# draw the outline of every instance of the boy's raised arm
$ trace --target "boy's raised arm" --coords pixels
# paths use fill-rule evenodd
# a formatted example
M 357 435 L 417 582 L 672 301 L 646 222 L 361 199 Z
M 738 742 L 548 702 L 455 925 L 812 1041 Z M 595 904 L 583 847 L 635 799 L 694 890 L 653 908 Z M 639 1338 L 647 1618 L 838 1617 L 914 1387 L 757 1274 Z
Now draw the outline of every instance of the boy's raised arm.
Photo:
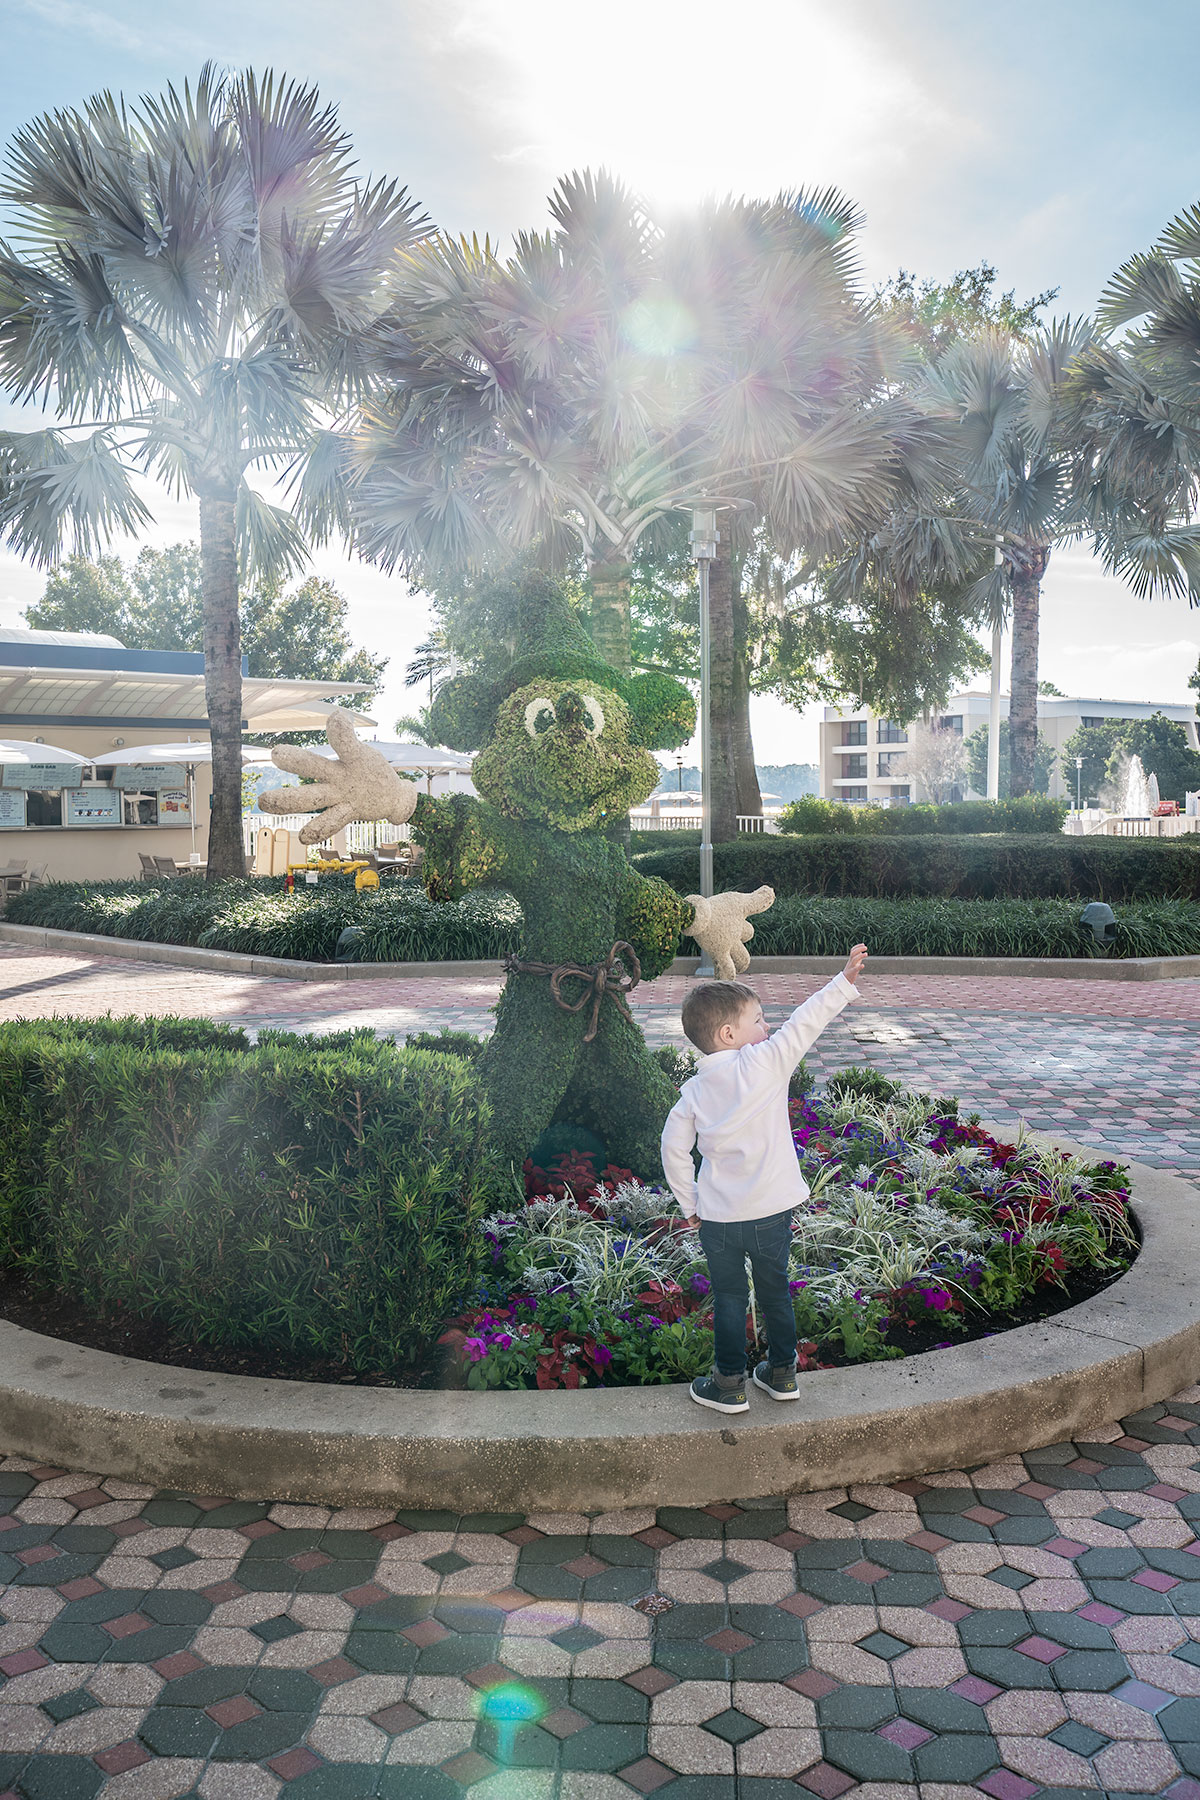
M 694 1219 L 698 1210 L 698 1192 L 692 1155 L 696 1137 L 695 1120 L 681 1097 L 668 1115 L 661 1138 L 661 1154 L 664 1172 L 672 1192 L 685 1217 Z
M 856 945 L 851 952 L 844 969 L 836 974 L 829 983 L 797 1008 L 777 1031 L 754 1049 L 755 1062 L 776 1077 L 788 1077 L 826 1026 L 852 1001 L 858 997 L 856 982 L 867 960 L 866 946 Z

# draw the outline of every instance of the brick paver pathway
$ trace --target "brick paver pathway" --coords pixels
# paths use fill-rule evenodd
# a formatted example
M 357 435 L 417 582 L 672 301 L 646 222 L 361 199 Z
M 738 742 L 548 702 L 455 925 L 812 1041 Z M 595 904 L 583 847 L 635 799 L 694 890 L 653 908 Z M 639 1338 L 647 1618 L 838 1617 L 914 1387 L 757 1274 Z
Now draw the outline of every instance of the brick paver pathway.
M 1191 1174 L 1200 1168 L 1200 980 L 1145 983 L 1013 978 L 904 977 L 867 974 L 861 1001 L 827 1031 L 808 1060 L 818 1078 L 851 1062 L 872 1064 L 917 1086 L 951 1092 L 998 1123 L 1026 1120 L 1130 1157 Z M 201 1014 L 254 1028 L 269 1025 L 309 1032 L 367 1023 L 397 1037 L 446 1025 L 487 1032 L 500 984 L 498 977 L 406 978 L 323 983 L 214 973 L 86 955 L 31 951 L 0 946 L 0 1019 L 57 1012 L 91 1017 L 108 1012 Z M 678 1015 L 688 978 L 666 976 L 637 989 L 633 1006 L 652 1043 L 683 1042 Z M 810 976 L 753 976 L 772 1025 L 821 984 Z
M 0 1800 L 543 1800 L 856 1800 L 1118 1800 L 1145 1793 L 1200 1800 L 1200 1386 L 1074 1442 L 981 1468 L 797 1498 L 601 1515 L 458 1515 L 308 1507 L 161 1493 L 87 1472 L 37 1467 L 17 1453 L 0 1462 Z M 854 1060 L 960 1096 L 993 1118 L 1042 1124 L 1169 1168 L 1200 1169 L 1200 985 L 874 977 L 809 1059 L 818 1076 Z M 319 1031 L 362 1022 L 396 1035 L 451 1022 L 486 1030 L 495 982 L 389 980 L 327 986 L 9 949 L 0 950 L 0 1017 L 170 1011 Z M 652 1041 L 676 1041 L 684 980 L 664 977 L 635 996 Z M 758 980 L 772 1022 L 819 984 L 808 977 Z
M 601 1514 L 484 1515 L 316 1507 L 169 1493 L 9 1457 L 0 1466 L 0 1792 L 8 1800 L 275 1800 L 631 1800 L 654 1793 L 662 1800 L 967 1800 L 1101 1800 L 1140 1793 L 1197 1800 L 1200 1776 L 1200 1386 L 1073 1442 L 977 1469 L 794 1498 Z

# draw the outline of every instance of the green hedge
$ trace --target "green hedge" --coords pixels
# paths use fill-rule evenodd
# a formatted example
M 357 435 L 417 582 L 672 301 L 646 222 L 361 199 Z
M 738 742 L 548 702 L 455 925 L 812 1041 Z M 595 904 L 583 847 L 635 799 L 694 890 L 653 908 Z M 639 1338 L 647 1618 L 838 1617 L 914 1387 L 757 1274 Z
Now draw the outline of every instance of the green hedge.
M 49 883 L 10 898 L 4 917 L 15 923 L 164 943 L 191 944 L 252 954 L 331 962 L 342 930 L 349 925 L 363 928 L 363 934 L 351 947 L 351 961 L 427 961 L 489 959 L 514 953 L 520 946 L 523 922 L 520 908 L 509 894 L 491 889 L 473 892 L 460 901 L 434 904 L 417 884 L 391 882 L 379 890 L 356 893 L 352 878 L 322 876 L 319 886 L 300 885 L 289 896 L 281 876 L 210 884 L 190 878 L 155 884 L 136 882 Z
M 865 942 L 874 956 L 996 956 L 1085 958 L 1099 955 L 1092 932 L 1080 926 L 1080 904 L 1076 901 L 808 898 L 780 897 L 769 911 L 754 917 L 753 955 L 846 955 L 854 943 Z M 1139 903 L 1117 909 L 1115 956 L 1125 958 L 1170 955 L 1200 955 L 1200 904 L 1168 901 Z
M 902 898 L 939 897 L 966 899 L 1105 899 L 1112 903 L 1164 899 L 1200 899 L 1200 837 L 1179 840 L 1070 838 L 1059 834 L 1043 836 L 875 838 L 863 835 L 783 837 L 758 834 L 714 847 L 714 886 L 749 891 L 768 883 L 780 894 Z M 634 864 L 643 873 L 661 876 L 682 895 L 698 890 L 698 852 L 692 848 L 635 855 Z
M 937 805 L 925 804 L 891 808 L 846 805 L 808 795 L 784 808 L 778 820 L 780 832 L 800 834 L 856 834 L 874 836 L 961 835 L 984 833 L 1046 833 L 1060 831 L 1069 803 L 1037 795 L 998 801 L 976 800 Z
M 489 1148 L 490 1111 L 479 1077 L 466 1060 L 376 1041 L 370 1029 L 323 1039 L 266 1031 L 253 1048 L 240 1031 L 198 1020 L 42 1020 L 0 1026 L 0 1262 L 31 1274 L 96 1314 L 150 1318 L 190 1343 L 280 1349 L 299 1357 L 344 1362 L 349 1371 L 397 1371 L 421 1357 L 478 1281 L 482 1218 L 497 1204 L 500 1178 Z

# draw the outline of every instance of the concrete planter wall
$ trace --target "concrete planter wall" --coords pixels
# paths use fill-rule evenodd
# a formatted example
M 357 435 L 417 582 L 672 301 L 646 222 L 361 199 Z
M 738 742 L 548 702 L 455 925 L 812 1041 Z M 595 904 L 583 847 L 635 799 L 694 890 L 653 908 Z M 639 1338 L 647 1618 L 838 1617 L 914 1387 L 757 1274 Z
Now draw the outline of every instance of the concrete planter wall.
M 573 1392 L 404 1392 L 188 1372 L 88 1350 L 0 1322 L 0 1443 L 47 1461 L 187 1491 L 253 1498 L 487 1511 L 592 1510 L 638 1505 L 702 1504 L 739 1497 L 794 1493 L 983 1463 L 1003 1455 L 1086 1434 L 1088 1428 L 1171 1396 L 1200 1372 L 1200 1207 L 1195 1189 L 1178 1178 L 1134 1164 L 1134 1206 L 1145 1240 L 1133 1269 L 1103 1293 L 1040 1324 L 899 1361 L 805 1375 L 800 1401 L 782 1407 L 762 1396 L 750 1413 L 727 1421 L 691 1405 L 682 1386 Z

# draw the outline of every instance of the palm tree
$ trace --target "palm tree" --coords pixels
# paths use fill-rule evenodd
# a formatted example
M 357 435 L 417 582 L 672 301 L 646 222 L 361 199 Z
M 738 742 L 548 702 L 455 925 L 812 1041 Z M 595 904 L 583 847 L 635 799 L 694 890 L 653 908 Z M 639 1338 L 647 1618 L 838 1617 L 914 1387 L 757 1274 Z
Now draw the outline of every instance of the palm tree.
M 497 559 L 537 540 L 550 559 L 583 552 L 591 580 L 593 638 L 615 667 L 630 667 L 629 563 L 648 535 L 702 492 L 742 498 L 755 517 L 766 514 L 789 544 L 799 536 L 815 547 L 873 517 L 885 503 L 897 451 L 884 415 L 905 411 L 895 399 L 865 408 L 881 372 L 881 338 L 853 291 L 848 241 L 857 213 L 835 192 L 787 194 L 766 202 L 725 201 L 663 231 L 653 226 L 630 194 L 606 175 L 582 174 L 562 181 L 551 200 L 557 231 L 519 239 L 515 256 L 502 266 L 486 244 L 438 240 L 407 258 L 398 298 L 406 328 L 383 340 L 378 354 L 385 396 L 368 406 L 357 447 L 359 543 L 368 554 L 419 579 Z M 735 557 L 718 562 L 712 588 L 717 797 L 714 836 L 734 833 L 734 738 L 751 770 L 746 683 L 736 652 Z
M 706 469 L 676 429 L 672 356 L 687 325 L 657 287 L 655 229 L 630 191 L 603 171 L 570 175 L 557 185 L 549 204 L 557 229 L 518 237 L 514 255 L 503 264 L 487 241 L 436 239 L 405 258 L 396 297 L 404 329 L 379 335 L 376 361 L 384 394 L 368 407 L 353 451 L 359 478 L 359 543 L 366 554 L 425 582 L 511 560 L 512 553 L 538 541 L 551 563 L 585 556 L 592 592 L 591 634 L 607 660 L 627 674 L 630 668 L 629 563 L 642 535 L 695 491 Z
M 435 627 L 418 646 L 405 671 L 405 687 L 413 687 L 427 681 L 429 685 L 430 702 L 432 705 L 436 677 L 447 672 L 451 667 L 452 659 L 443 630 Z
M 398 738 L 424 744 L 431 747 L 436 746 L 436 738 L 432 733 L 429 708 L 421 707 L 416 714 L 402 715 L 396 719 L 394 727 Z
M 1200 527 L 1194 522 L 1200 469 L 1200 203 L 1172 220 L 1149 251 L 1134 256 L 1113 275 L 1099 301 L 1098 321 L 1110 333 L 1131 325 L 1122 340 L 1107 339 L 1092 346 L 1069 387 L 1085 449 L 1081 461 L 1083 479 L 1103 488 L 1109 508 L 1098 516 L 1100 545 L 1109 570 L 1128 580 L 1138 597 L 1186 594 L 1191 605 L 1200 605 Z
M 393 182 L 355 180 L 348 138 L 314 89 L 269 73 L 225 78 L 206 65 L 195 85 L 129 106 L 105 92 L 77 109 L 43 116 L 21 130 L 10 147 L 2 197 L 14 212 L 17 248 L 0 242 L 0 384 L 15 401 L 53 404 L 57 423 L 43 430 L 0 434 L 0 531 L 18 552 L 45 566 L 56 561 L 65 538 L 86 555 L 116 531 L 133 531 L 151 518 L 135 478 L 149 473 L 199 501 L 207 710 L 212 732 L 214 788 L 208 863 L 210 879 L 242 872 L 238 567 L 268 576 L 290 574 L 306 560 L 307 543 L 350 521 L 335 478 L 342 419 L 364 391 L 363 336 L 388 306 L 390 266 L 426 228 L 412 200 Z M 273 471 L 291 464 L 297 492 L 294 512 L 271 504 L 249 484 L 248 470 Z
M 1107 503 L 1101 481 L 1080 478 L 1079 435 L 1068 399 L 1068 382 L 1094 340 L 1089 323 L 1065 319 L 1020 340 L 992 328 L 956 342 L 934 363 L 916 366 L 911 379 L 914 401 L 941 432 L 942 490 L 898 509 L 883 529 L 844 558 L 844 580 L 850 584 L 874 581 L 901 602 L 918 587 L 945 584 L 951 591 L 970 581 L 979 611 L 993 620 L 1009 614 L 1013 638 L 1010 699 L 1011 792 L 1015 796 L 1032 792 L 1037 738 L 1038 649 L 1041 585 L 1054 547 L 1094 535 Z

